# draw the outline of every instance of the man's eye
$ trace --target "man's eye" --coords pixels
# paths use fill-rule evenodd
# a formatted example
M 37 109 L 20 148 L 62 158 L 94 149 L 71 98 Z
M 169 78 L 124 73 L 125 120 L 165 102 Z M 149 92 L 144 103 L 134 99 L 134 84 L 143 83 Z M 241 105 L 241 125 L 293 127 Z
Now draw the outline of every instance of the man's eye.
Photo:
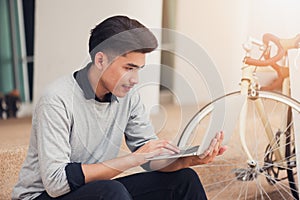
M 135 69 L 132 67 L 126 67 L 125 69 L 129 71 L 131 71 Z

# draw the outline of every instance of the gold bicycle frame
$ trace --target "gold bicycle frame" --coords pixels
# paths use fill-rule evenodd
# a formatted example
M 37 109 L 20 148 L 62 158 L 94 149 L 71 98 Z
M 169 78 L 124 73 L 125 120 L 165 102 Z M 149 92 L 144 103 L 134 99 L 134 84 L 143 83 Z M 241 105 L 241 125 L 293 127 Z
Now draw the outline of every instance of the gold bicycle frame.
M 257 66 L 251 65 L 247 65 L 244 61 L 244 65 L 242 68 L 241 91 L 241 94 L 246 96 L 245 102 L 242 108 L 240 115 L 240 123 L 239 130 L 241 142 L 244 150 L 248 157 L 250 163 L 254 163 L 254 160 L 248 149 L 246 142 L 246 122 L 248 98 L 255 98 L 255 106 L 259 116 L 262 122 L 267 136 L 271 147 L 274 148 L 274 153 L 276 161 L 279 162 L 285 157 L 285 149 L 283 148 L 284 144 L 281 144 L 274 140 L 275 136 L 274 129 L 273 131 L 269 122 L 267 114 L 266 114 L 262 100 L 260 98 L 256 98 L 256 94 L 259 92 L 259 88 L 256 77 L 254 74 L 256 70 Z M 288 49 L 300 48 L 300 37 L 299 33 L 296 37 L 289 39 L 278 39 L 278 43 L 280 44 L 280 49 L 284 59 L 288 59 Z M 290 97 L 290 86 L 289 77 L 284 77 L 282 84 L 282 94 Z M 288 110 L 288 105 L 282 105 L 282 109 L 283 113 L 286 113 L 284 121 L 280 130 L 286 130 L 287 126 Z M 282 143 L 286 142 L 285 141 L 285 135 L 281 133 L 279 141 Z M 262 46 L 262 43 L 258 42 L 256 40 L 251 43 Z M 269 34 L 264 35 L 270 37 L 276 37 Z M 277 64 L 273 63 L 272 67 L 275 68 Z M 250 49 L 244 49 L 250 53 Z M 280 163 L 285 163 L 284 161 Z M 284 60 L 287 64 L 286 60 Z
M 248 159 L 252 164 L 254 160 L 248 149 L 246 142 L 246 136 L 247 112 L 248 98 L 258 98 L 254 100 L 255 102 L 256 109 L 261 120 L 263 124 L 265 131 L 266 134 L 270 143 L 270 146 L 275 147 L 274 153 L 276 160 L 277 161 L 281 161 L 284 156 L 280 150 L 279 145 L 278 145 L 276 140 L 274 140 L 275 133 L 273 131 L 269 122 L 268 117 L 265 111 L 263 103 L 261 99 L 256 97 L 257 92 L 259 92 L 256 79 L 254 75 L 256 67 L 254 66 L 249 65 L 245 65 L 242 69 L 241 90 L 241 94 L 246 96 L 246 98 L 240 114 L 240 123 L 239 130 L 242 146 L 244 150 L 247 155 Z

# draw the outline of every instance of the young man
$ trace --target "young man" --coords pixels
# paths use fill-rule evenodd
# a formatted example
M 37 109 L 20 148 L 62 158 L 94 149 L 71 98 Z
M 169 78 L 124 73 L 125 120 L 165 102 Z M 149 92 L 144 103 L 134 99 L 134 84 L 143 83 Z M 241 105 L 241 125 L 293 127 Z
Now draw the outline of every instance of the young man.
M 151 199 L 207 199 L 200 181 L 196 173 L 187 167 L 211 162 L 216 155 L 222 154 L 225 149 L 221 145 L 223 134 L 219 133 L 212 143 L 209 150 L 201 158 L 197 156 L 182 158 L 172 161 L 157 161 L 147 162 L 147 158 L 165 153 L 178 153 L 178 148 L 169 142 L 157 138 L 145 112 L 143 105 L 137 92 L 131 90 L 138 81 L 138 72 L 145 64 L 145 54 L 154 50 L 157 46 L 157 41 L 154 35 L 144 26 L 137 21 L 124 16 L 115 16 L 105 20 L 92 30 L 89 42 L 89 50 L 92 62 L 82 69 L 53 83 L 45 92 L 37 103 L 33 117 L 32 132 L 28 154 L 20 173 L 19 180 L 13 191 L 13 199 L 76 199 L 84 200 L 100 199 L 115 200 L 140 199 L 144 200 Z M 129 169 L 141 165 L 146 169 L 156 171 L 141 173 L 114 179 L 119 174 Z M 124 133 L 128 147 L 133 152 L 121 157 L 117 157 Z

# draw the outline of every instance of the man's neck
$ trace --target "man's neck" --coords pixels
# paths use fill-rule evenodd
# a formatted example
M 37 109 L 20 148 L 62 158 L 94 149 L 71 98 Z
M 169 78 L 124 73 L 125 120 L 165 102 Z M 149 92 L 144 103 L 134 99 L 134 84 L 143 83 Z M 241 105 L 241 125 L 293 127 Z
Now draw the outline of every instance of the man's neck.
M 88 72 L 88 79 L 95 94 L 98 98 L 102 100 L 103 99 L 105 95 L 109 93 L 101 84 L 100 77 L 101 79 L 102 72 L 98 69 L 92 64 Z

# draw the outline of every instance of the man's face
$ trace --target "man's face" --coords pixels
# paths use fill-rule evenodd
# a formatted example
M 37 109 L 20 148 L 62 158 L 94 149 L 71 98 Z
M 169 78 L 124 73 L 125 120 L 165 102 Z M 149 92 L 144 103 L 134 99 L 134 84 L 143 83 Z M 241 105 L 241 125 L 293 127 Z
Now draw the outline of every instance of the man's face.
M 141 68 L 145 65 L 145 54 L 141 53 L 131 52 L 124 56 L 120 56 L 115 59 L 110 65 L 106 67 L 100 79 L 100 84 L 104 89 L 118 97 L 124 97 L 130 90 L 134 85 L 138 83 L 138 73 Z

